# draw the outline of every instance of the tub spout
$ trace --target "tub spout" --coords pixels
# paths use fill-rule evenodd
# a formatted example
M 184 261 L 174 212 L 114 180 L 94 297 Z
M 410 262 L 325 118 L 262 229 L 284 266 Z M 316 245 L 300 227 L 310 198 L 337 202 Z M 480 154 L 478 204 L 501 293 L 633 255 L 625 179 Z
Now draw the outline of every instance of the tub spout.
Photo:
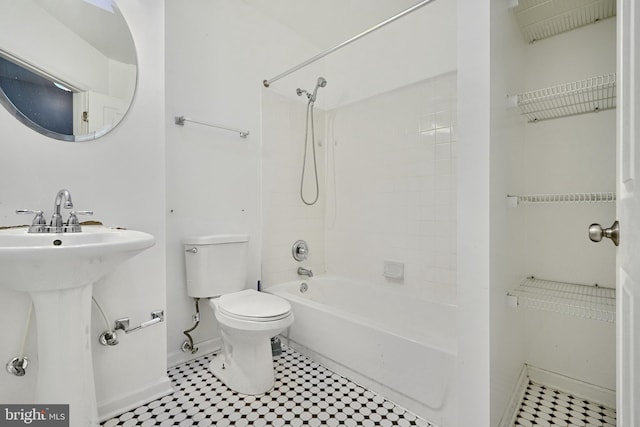
M 297 270 L 297 274 L 302 276 L 306 276 L 310 278 L 313 277 L 313 273 L 311 269 L 307 269 L 302 267 L 299 267 Z

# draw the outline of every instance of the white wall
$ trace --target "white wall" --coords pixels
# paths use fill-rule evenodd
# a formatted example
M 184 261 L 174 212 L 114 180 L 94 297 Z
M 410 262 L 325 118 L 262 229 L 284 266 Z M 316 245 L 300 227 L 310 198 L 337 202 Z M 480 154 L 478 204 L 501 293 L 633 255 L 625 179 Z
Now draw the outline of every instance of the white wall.
M 456 73 L 450 73 L 413 84 L 330 111 L 327 117 L 328 128 L 327 145 L 330 149 L 329 161 L 330 169 L 327 175 L 326 262 L 329 273 L 362 281 L 374 285 L 391 287 L 410 296 L 456 304 L 456 222 L 457 154 Z M 384 260 L 404 263 L 404 278 L 400 280 L 383 278 Z
M 525 338 L 519 313 L 506 305 L 506 294 L 519 283 L 524 272 L 525 259 L 522 232 L 526 216 L 524 210 L 507 208 L 506 194 L 517 194 L 526 179 L 520 173 L 529 160 L 524 155 L 526 143 L 524 139 L 525 125 L 520 118 L 518 112 L 506 109 L 506 95 L 520 90 L 525 66 L 523 61 L 525 45 L 506 1 L 491 2 L 491 146 L 490 150 L 491 164 L 491 248 L 490 329 L 491 372 L 490 387 L 491 398 L 490 415 L 490 426 L 497 426 L 512 396 L 516 382 L 525 362 Z
M 458 356 L 456 373 L 458 396 L 458 426 L 490 427 L 490 326 L 489 322 L 490 274 L 490 109 L 490 0 L 458 0 L 458 110 L 459 128 L 458 171 L 458 257 Z
M 69 143 L 51 140 L 22 125 L 3 109 L 0 113 L 0 126 L 2 130 L 3 154 L 0 158 L 0 173 L 3 184 L 0 194 L 0 225 L 26 224 L 31 218 L 15 216 L 14 210 L 20 208 L 42 209 L 50 216 L 56 192 L 63 187 L 70 190 L 77 209 L 91 209 L 95 211 L 94 219 L 109 225 L 116 225 L 148 232 L 156 236 L 156 245 L 126 263 L 94 286 L 94 294 L 112 319 L 130 316 L 132 323 L 148 320 L 150 311 L 165 308 L 165 272 L 161 267 L 165 262 L 165 224 L 164 117 L 164 61 L 163 34 L 164 4 L 151 0 L 143 0 L 136 2 L 122 2 L 122 11 L 130 26 L 138 50 L 139 80 L 137 94 L 129 114 L 114 131 L 97 141 L 89 143 Z M 113 347 L 104 347 L 98 344 L 98 336 L 104 329 L 103 321 L 93 308 L 92 326 L 94 367 L 99 405 L 102 414 L 135 403 L 139 399 L 168 390 L 165 359 L 166 349 L 166 322 L 133 334 L 120 336 L 120 345 Z M 3 338 L 0 347 L 0 359 L 4 363 L 17 355 L 23 331 L 23 324 L 29 303 L 28 295 L 0 290 L 0 331 Z M 0 401 L 7 403 L 22 403 L 32 401 L 38 366 L 33 322 L 26 353 L 33 361 L 25 377 L 16 377 L 1 373 Z
M 457 62 L 457 27 L 456 22 L 457 0 L 439 0 L 423 7 L 374 32 L 346 47 L 326 57 L 326 77 L 332 85 L 338 84 L 339 90 L 327 90 L 327 100 L 322 104 L 326 110 L 358 101 L 436 76 L 455 70 Z
M 457 0 L 437 0 L 332 53 L 324 58 L 273 83 L 270 89 L 293 97 L 297 87 L 310 89 L 320 74 L 329 82 L 316 103 L 326 111 L 355 102 L 456 70 L 456 53 L 457 27 L 456 22 Z M 358 27 L 339 40 L 328 36 L 321 39 L 334 41 L 329 45 L 313 46 L 306 50 L 289 49 L 290 56 L 288 60 L 275 67 L 264 78 L 271 79 L 282 72 L 347 39 L 366 29 Z M 302 18 L 312 34 L 320 27 L 329 32 L 333 31 L 333 21 L 318 19 L 327 18 L 326 14 L 317 15 L 309 13 Z M 337 18 L 343 21 L 356 12 L 357 3 L 350 3 L 332 11 L 333 15 L 344 15 Z M 281 17 L 284 22 L 293 17 Z M 275 58 L 271 62 L 276 65 L 279 60 Z M 376 15 L 367 11 L 367 16 Z M 371 22 L 370 27 L 380 22 Z M 299 22 L 291 26 L 300 27 Z M 381 21 L 391 16 L 383 16 Z
M 456 260 L 456 209 L 455 200 L 456 178 L 456 74 L 450 73 L 332 110 L 326 115 L 316 109 L 316 145 L 319 167 L 320 197 L 316 206 L 305 206 L 300 200 L 299 191 L 304 143 L 306 103 L 265 91 L 263 98 L 263 282 L 265 286 L 298 278 L 296 267 L 303 266 L 313 269 L 315 274 L 327 272 L 374 285 L 390 286 L 411 296 L 455 304 Z M 384 259 L 405 263 L 405 278 L 399 281 L 382 277 Z M 291 246 L 297 239 L 305 239 L 310 245 L 310 259 L 299 264 L 291 257 Z M 314 193 L 312 168 L 308 157 L 305 193 L 309 199 Z M 325 95 L 322 89 L 317 97 Z
M 262 228 L 263 232 L 262 263 L 262 282 L 265 288 L 275 284 L 298 279 L 297 268 L 301 266 L 311 269 L 315 275 L 325 273 L 325 207 L 327 203 L 326 179 L 327 141 L 325 134 L 325 113 L 318 108 L 314 108 L 314 122 L 319 189 L 318 201 L 312 206 L 305 205 L 300 198 L 300 185 L 304 150 L 307 104 L 305 99 L 291 99 L 264 88 L 262 100 L 263 147 L 262 156 Z M 306 202 L 312 202 L 316 195 L 310 122 L 309 123 L 307 158 L 305 168 L 304 193 Z M 299 239 L 305 240 L 309 248 L 308 260 L 297 262 L 292 255 L 292 245 Z M 324 94 L 321 89 L 318 98 Z
M 171 314 L 168 324 L 168 342 L 169 364 L 173 365 L 195 356 L 179 351 L 185 337 L 182 332 L 192 326 L 193 302 L 186 292 L 182 238 L 187 235 L 211 233 L 246 233 L 250 235 L 250 266 L 246 286 L 254 289 L 261 273 L 261 162 L 262 152 L 261 107 L 262 81 L 278 73 L 313 50 L 313 46 L 283 26 L 242 2 L 227 0 L 167 1 L 166 21 L 167 165 L 167 244 L 168 310 Z M 202 322 L 193 335 L 197 342 L 207 342 L 200 347 L 211 349 L 217 345 L 218 330 L 210 308 L 202 303 Z M 173 117 L 183 115 L 197 120 L 250 130 L 248 139 L 240 139 L 238 134 L 190 123 L 181 128 L 173 123 Z M 315 81 L 317 74 L 302 82 L 306 86 Z M 277 86 L 268 90 L 278 91 Z

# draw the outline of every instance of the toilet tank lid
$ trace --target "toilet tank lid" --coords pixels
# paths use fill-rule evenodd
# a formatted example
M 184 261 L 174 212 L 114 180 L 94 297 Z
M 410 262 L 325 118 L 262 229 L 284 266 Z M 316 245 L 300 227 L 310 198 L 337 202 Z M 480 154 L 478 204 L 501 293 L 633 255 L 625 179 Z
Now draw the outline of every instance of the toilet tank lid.
M 183 244 L 199 245 L 214 244 L 235 243 L 246 242 L 249 240 L 249 236 L 244 234 L 217 234 L 213 235 L 200 235 L 188 236 L 183 238 Z

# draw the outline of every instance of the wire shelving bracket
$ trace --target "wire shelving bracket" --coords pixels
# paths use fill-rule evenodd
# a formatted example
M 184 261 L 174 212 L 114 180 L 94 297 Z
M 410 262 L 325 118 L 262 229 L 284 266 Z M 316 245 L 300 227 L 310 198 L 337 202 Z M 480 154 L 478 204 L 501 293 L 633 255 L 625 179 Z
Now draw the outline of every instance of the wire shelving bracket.
M 616 73 L 608 74 L 537 90 L 531 91 L 516 95 L 516 104 L 522 114 L 530 123 L 557 118 L 607 110 L 616 108 Z
M 616 0 L 512 0 L 512 8 L 521 31 L 526 40 L 530 43 L 584 26 L 616 15 Z
M 581 203 L 613 203 L 617 200 L 616 192 L 590 192 L 588 193 L 572 193 L 550 194 L 516 195 L 507 195 L 508 205 L 514 207 L 523 204 L 558 204 Z
M 598 320 L 608 322 L 615 322 L 616 312 L 616 304 L 615 289 L 606 287 L 577 284 L 538 279 L 530 276 L 522 282 L 518 287 L 509 292 L 508 296 L 517 298 L 517 306 L 560 313 L 577 317 Z

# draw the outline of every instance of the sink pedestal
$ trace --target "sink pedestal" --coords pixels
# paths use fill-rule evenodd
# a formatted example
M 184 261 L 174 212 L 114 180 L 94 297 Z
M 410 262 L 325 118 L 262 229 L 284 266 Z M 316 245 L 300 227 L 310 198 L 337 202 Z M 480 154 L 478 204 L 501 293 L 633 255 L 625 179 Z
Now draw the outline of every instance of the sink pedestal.
M 155 240 L 152 235 L 138 231 L 98 226 L 85 226 L 81 232 L 65 233 L 28 233 L 28 227 L 11 228 L 0 231 L 0 287 L 29 293 L 34 301 L 38 339 L 38 356 L 39 366 L 36 390 L 36 404 L 70 404 L 70 427 L 98 427 L 98 419 L 92 355 L 91 330 L 92 284 L 114 270 L 121 264 L 153 245 Z
M 91 331 L 92 283 L 85 286 L 47 291 L 31 291 L 30 294 L 34 303 L 38 338 L 38 377 L 36 389 L 36 404 L 70 404 L 70 427 L 98 426 L 98 420 L 92 354 Z

